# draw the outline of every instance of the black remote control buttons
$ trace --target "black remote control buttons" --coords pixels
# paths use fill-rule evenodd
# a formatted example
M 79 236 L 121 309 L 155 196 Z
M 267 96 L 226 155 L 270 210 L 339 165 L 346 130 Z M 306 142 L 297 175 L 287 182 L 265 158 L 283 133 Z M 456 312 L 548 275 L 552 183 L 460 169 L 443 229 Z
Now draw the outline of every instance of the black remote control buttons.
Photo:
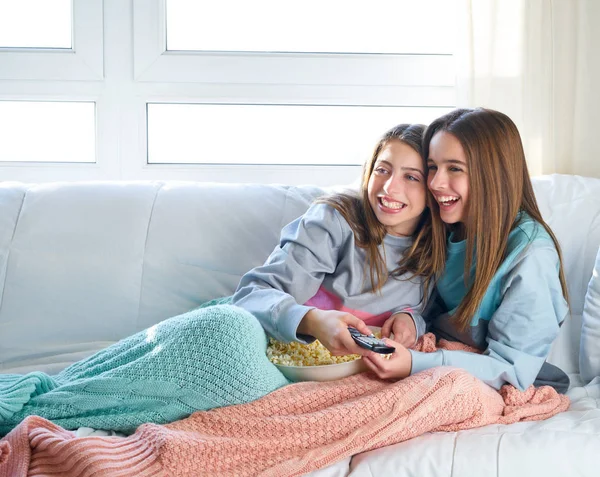
M 396 348 L 388 346 L 382 339 L 376 338 L 373 334 L 369 335 L 365 335 L 353 327 L 349 327 L 348 329 L 352 337 L 357 344 L 362 347 L 373 351 L 382 354 L 389 354 L 394 352 Z

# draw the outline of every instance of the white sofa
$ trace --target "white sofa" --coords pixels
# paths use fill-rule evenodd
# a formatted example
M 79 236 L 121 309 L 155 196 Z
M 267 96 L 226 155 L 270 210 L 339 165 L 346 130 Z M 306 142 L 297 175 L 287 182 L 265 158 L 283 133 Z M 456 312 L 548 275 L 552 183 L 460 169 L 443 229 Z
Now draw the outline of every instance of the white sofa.
M 52 373 L 122 338 L 215 297 L 231 295 L 243 273 L 266 258 L 278 240 L 281 227 L 304 212 L 313 198 L 324 192 L 320 188 L 261 185 L 235 185 L 182 182 L 100 182 L 35 184 L 0 183 L 0 373 L 23 373 L 36 370 Z M 571 409 L 546 421 L 487 427 L 464 432 L 428 434 L 407 442 L 358 455 L 313 473 L 317 476 L 538 476 L 598 475 L 596 458 L 600 445 L 600 377 L 600 342 L 600 254 L 593 279 L 592 274 L 600 242 L 600 179 L 555 175 L 533 179 L 541 210 L 556 233 L 563 249 L 573 315 L 563 327 L 549 359 L 572 375 Z

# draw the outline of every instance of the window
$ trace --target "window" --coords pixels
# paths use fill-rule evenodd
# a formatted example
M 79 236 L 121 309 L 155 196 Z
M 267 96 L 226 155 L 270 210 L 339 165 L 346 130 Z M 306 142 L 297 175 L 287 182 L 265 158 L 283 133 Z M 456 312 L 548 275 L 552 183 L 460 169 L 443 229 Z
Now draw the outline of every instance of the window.
M 324 106 L 320 105 L 246 105 L 224 104 L 149 104 L 148 109 L 148 163 L 269 164 L 310 165 L 349 165 L 360 166 L 372 152 L 374 146 L 383 132 L 402 122 L 415 122 L 428 123 L 449 110 L 444 108 Z
M 97 80 L 103 78 L 103 0 L 0 0 L 0 80 Z
M 296 3 L 274 0 L 255 0 L 251 2 L 240 0 L 201 1 L 193 0 L 166 0 L 166 50 L 182 50 L 248 52 L 343 53 L 428 54 L 452 54 L 452 28 L 456 27 L 452 20 L 455 9 L 452 1 L 422 0 L 409 2 L 400 0 L 306 0 Z
M 317 85 L 394 86 L 454 86 L 453 40 L 453 2 L 445 0 L 376 0 L 369 2 L 330 0 L 326 2 L 309 1 L 298 3 L 263 0 L 256 2 L 237 0 L 214 2 L 210 0 L 134 0 L 134 74 L 137 80 L 145 82 L 189 82 L 219 84 Z M 295 20 L 306 9 L 305 17 L 319 20 L 319 25 L 301 24 Z M 435 21 L 427 12 L 436 10 Z
M 94 103 L 86 102 L 41 102 L 19 101 L 0 101 L 0 128 L 3 138 L 0 142 L 0 161 L 7 162 L 95 162 L 95 112 Z
M 22 0 L 18 1 L 10 0 L 0 0 L 0 48 L 62 48 L 71 49 L 72 15 L 70 0 Z
M 385 129 L 402 122 L 428 122 L 456 105 L 453 45 L 453 0 L 345 0 L 290 2 L 273 1 L 146 0 L 118 1 L 90 0 L 0 0 L 0 117 L 3 139 L 0 149 L 0 173 L 4 180 L 42 181 L 63 180 L 182 180 L 332 185 L 353 182 L 360 173 L 360 165 Z M 41 29 L 35 22 L 42 16 L 53 29 L 37 36 Z
M 354 0 L 307 1 L 294 3 L 271 0 L 214 2 L 206 0 L 152 0 L 153 7 L 148 9 L 148 1 L 134 0 L 134 77 L 148 89 L 163 90 L 163 94 L 148 95 L 144 105 L 147 113 L 145 171 L 160 166 L 164 172 L 169 164 L 201 171 L 208 181 L 245 177 L 247 172 L 277 168 L 282 178 L 286 175 L 285 167 L 294 168 L 294 176 L 303 167 L 314 172 L 308 177 L 340 182 L 356 176 L 365 157 L 381 134 L 390 127 L 401 122 L 428 122 L 451 109 L 456 102 L 453 48 L 454 2 L 443 0 L 376 0 L 367 3 Z M 165 84 L 193 93 L 173 98 Z M 215 176 L 218 163 L 229 171 Z

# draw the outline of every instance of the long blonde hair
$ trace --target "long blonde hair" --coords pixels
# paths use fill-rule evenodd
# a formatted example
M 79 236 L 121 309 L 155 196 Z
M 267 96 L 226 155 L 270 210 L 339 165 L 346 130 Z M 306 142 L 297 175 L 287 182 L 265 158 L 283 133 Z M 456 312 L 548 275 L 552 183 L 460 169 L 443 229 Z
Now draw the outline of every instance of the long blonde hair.
M 538 206 L 528 171 L 521 139 L 516 126 L 510 118 L 504 114 L 493 110 L 478 108 L 474 109 L 457 109 L 439 118 L 430 124 L 425 133 L 423 143 L 423 156 L 428 159 L 431 140 L 436 133 L 444 131 L 456 137 L 462 146 L 467 161 L 469 188 L 467 215 L 465 222 L 467 244 L 464 280 L 468 290 L 460 304 L 453 318 L 462 331 L 467 328 L 480 305 L 492 279 L 505 258 L 509 235 L 515 226 L 518 213 L 523 210 L 544 227 L 554 242 L 559 258 L 559 275 L 563 295 L 568 302 L 568 293 L 563 268 L 562 254 L 556 237 L 543 219 Z M 431 204 L 433 226 L 438 229 L 444 227 L 437 202 Z M 474 260 L 476 265 L 473 283 L 469 288 L 471 268 Z
M 377 293 L 388 279 L 387 265 L 378 248 L 387 233 L 385 227 L 377 218 L 369 203 L 368 186 L 377 159 L 382 150 L 392 141 L 400 141 L 409 146 L 422 156 L 422 140 L 425 126 L 418 124 L 401 124 L 386 132 L 379 140 L 371 156 L 364 164 L 362 174 L 360 191 L 356 193 L 339 193 L 319 199 L 319 202 L 326 203 L 338 210 L 350 226 L 354 234 L 357 246 L 366 249 L 367 265 L 373 292 Z M 439 234 L 437 246 L 432 231 L 429 194 L 427 194 L 428 206 L 424 211 L 413 234 L 413 243 L 399 262 L 397 268 L 389 274 L 398 277 L 406 273 L 424 278 L 424 296 L 428 296 L 428 291 L 444 268 L 444 234 Z M 435 248 L 439 249 L 439 253 L 431 255 Z M 423 159 L 424 171 L 426 165 Z

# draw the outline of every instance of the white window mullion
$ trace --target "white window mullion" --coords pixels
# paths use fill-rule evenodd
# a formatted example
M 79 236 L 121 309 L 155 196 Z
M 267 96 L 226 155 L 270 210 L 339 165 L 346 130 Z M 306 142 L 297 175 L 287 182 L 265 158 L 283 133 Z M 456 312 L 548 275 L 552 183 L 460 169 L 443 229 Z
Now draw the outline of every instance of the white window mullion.
M 110 91 L 106 91 L 98 98 L 97 109 L 97 160 L 99 167 L 97 171 L 97 180 L 117 180 L 121 178 L 122 161 L 131 159 L 127 157 L 123 157 L 121 150 L 121 137 L 130 133 L 131 125 L 127 124 L 123 121 L 123 109 L 126 108 L 123 95 Z
M 119 178 L 128 180 L 159 179 L 163 178 L 162 174 L 148 175 L 146 143 L 146 99 L 141 95 L 135 93 L 123 98 L 120 115 L 121 127 L 119 133 L 119 153 L 120 157 L 119 166 Z
M 149 102 L 210 102 L 260 104 L 331 104 L 364 106 L 451 107 L 456 104 L 456 95 L 454 86 L 373 86 L 350 85 L 341 86 L 327 85 L 281 85 L 235 84 L 175 83 L 160 83 L 142 82 L 135 85 L 136 94 L 147 98 Z
M 242 83 L 254 84 L 317 85 L 375 85 L 412 86 L 416 85 L 439 86 L 453 86 L 455 78 L 454 61 L 452 55 L 345 55 L 281 54 L 195 53 L 165 52 L 154 58 L 142 73 L 135 74 L 138 81 L 164 82 Z M 147 39 L 140 39 L 135 35 L 136 41 L 146 43 Z
M 166 50 L 166 33 L 164 25 L 166 24 L 165 11 L 166 13 L 165 0 L 133 0 L 133 18 L 134 78 L 137 80 L 141 80 L 151 66 L 162 57 Z
M 100 80 L 104 78 L 104 65 L 103 10 L 103 0 L 73 0 L 73 13 L 74 53 L 81 63 L 89 68 L 90 78 L 77 78 L 82 80 L 89 79 Z

